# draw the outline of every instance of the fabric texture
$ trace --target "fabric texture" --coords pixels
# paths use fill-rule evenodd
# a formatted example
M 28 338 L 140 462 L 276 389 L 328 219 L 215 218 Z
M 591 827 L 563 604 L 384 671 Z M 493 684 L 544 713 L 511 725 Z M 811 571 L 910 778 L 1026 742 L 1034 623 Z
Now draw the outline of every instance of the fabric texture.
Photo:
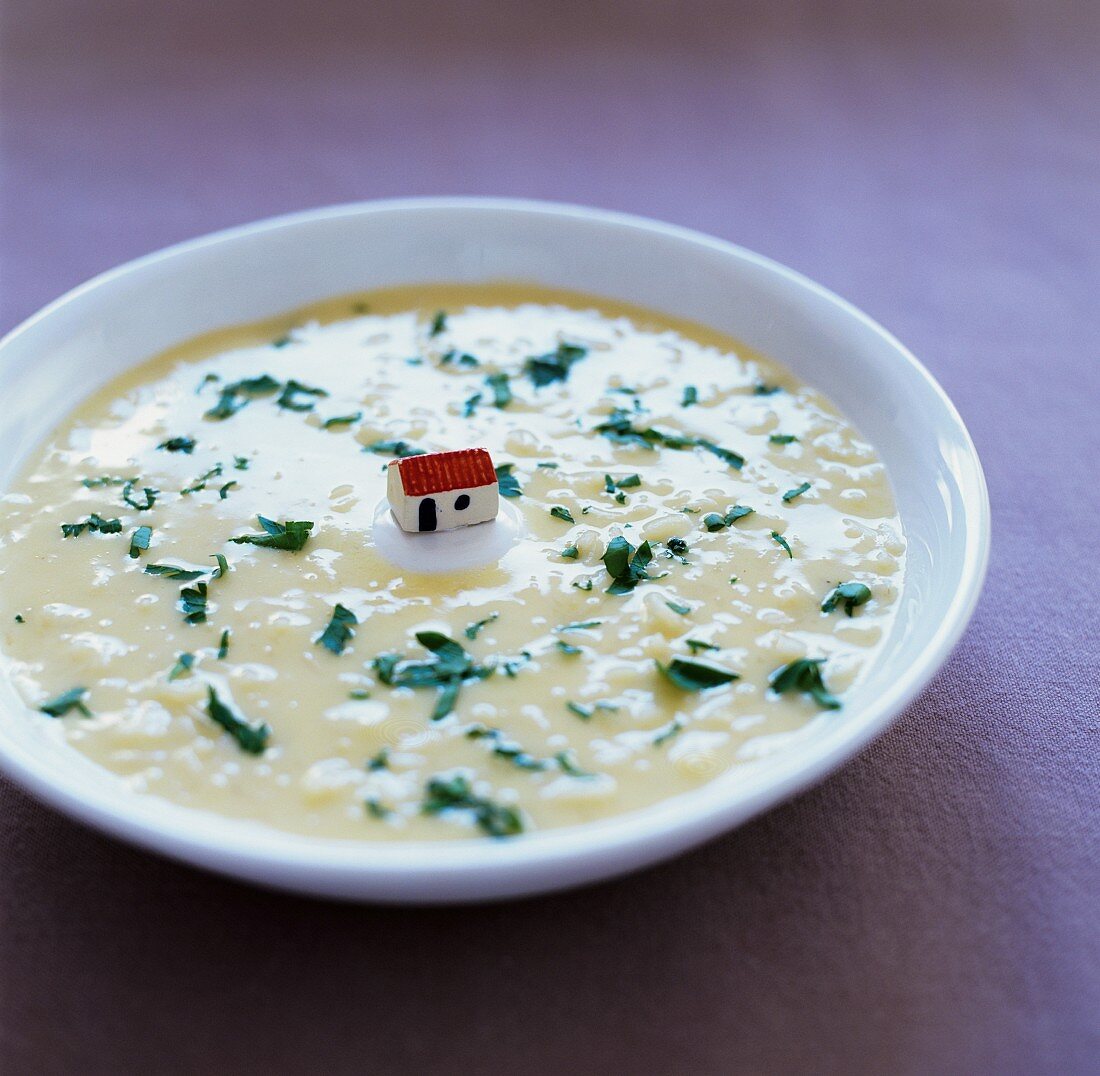
M 1100 8 L 1095 3 L 780 1 L 755 6 L 710 0 L 533 4 L 190 0 L 187 4 L 10 0 L 0 9 L 0 327 L 5 330 L 66 289 L 101 270 L 176 240 L 287 210 L 370 197 L 444 193 L 542 197 L 644 213 L 729 238 L 795 267 L 854 301 L 905 341 L 941 381 L 970 426 L 987 471 L 995 517 L 991 573 L 972 626 L 934 683 L 887 734 L 814 790 L 675 862 L 611 883 L 552 897 L 485 907 L 421 910 L 341 906 L 260 891 L 163 861 L 85 830 L 0 779 L 0 1071 L 11 1073 L 227 1072 L 1086 1073 L 1100 1057 L 1100 773 L 1096 566 L 1100 303 Z

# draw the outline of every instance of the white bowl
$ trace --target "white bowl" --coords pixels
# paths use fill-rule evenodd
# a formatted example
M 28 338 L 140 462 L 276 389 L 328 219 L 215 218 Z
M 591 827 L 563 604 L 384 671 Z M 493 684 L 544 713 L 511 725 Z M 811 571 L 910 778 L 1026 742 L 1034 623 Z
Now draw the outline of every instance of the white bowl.
M 390 201 L 321 209 L 252 224 L 169 248 L 105 273 L 53 303 L 0 341 L 0 489 L 4 489 L 27 455 L 79 400 L 130 366 L 199 333 L 271 316 L 326 297 L 397 284 L 513 278 L 629 301 L 710 325 L 764 351 L 828 394 L 877 449 L 889 469 L 908 543 L 908 564 L 897 620 L 873 669 L 846 694 L 844 709 L 817 732 L 771 758 L 651 807 L 591 824 L 501 841 L 378 843 L 310 839 L 136 795 L 46 731 L 7 683 L 0 683 L 0 767 L 40 799 L 99 829 L 192 864 L 275 887 L 340 898 L 424 903 L 488 899 L 551 890 L 609 877 L 669 857 L 729 829 L 820 779 L 858 751 L 910 702 L 941 665 L 971 616 L 985 572 L 990 524 L 985 482 L 973 444 L 957 412 L 933 378 L 899 342 L 853 306 L 789 269 L 726 242 L 654 221 L 584 208 L 510 200 L 452 198 Z

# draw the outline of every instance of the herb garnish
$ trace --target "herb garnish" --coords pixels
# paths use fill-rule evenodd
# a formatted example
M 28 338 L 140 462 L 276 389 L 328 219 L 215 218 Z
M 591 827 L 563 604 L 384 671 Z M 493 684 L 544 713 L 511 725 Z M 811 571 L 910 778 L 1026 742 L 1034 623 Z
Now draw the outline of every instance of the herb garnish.
M 17 623 L 22 624 L 27 623 L 23 615 L 16 613 L 13 620 Z
M 696 692 L 727 684 L 739 678 L 738 674 L 690 659 L 674 656 L 666 666 L 657 660 L 656 664 L 661 673 L 674 685 L 686 691 Z
M 218 402 L 212 408 L 205 412 L 205 417 L 216 420 L 223 420 L 236 414 L 254 398 L 274 393 L 281 388 L 281 382 L 266 374 L 245 379 L 224 386 L 221 390 Z
M 323 632 L 316 641 L 321 645 L 338 655 L 342 653 L 347 645 L 354 637 L 354 626 L 359 623 L 354 613 L 341 604 L 337 602 L 329 623 Z
M 669 551 L 674 555 L 683 558 L 689 550 L 689 545 L 682 537 L 674 536 L 667 541 L 666 545 Z
M 231 636 L 231 632 L 228 627 L 222 631 L 216 656 L 220 660 L 224 660 L 228 655 Z
M 247 470 L 249 466 L 250 461 L 247 457 L 234 455 L 234 468 L 238 470 Z
M 440 358 L 440 366 L 450 365 L 456 362 L 462 366 L 471 367 L 480 365 L 479 360 L 471 354 L 467 353 L 461 353 L 453 348 L 443 354 Z
M 579 548 L 574 544 L 569 544 L 561 550 L 561 556 L 565 559 L 577 559 L 579 556 Z
M 210 569 L 187 569 L 173 564 L 146 564 L 143 573 L 186 582 L 195 580 L 208 573 Z
M 231 480 L 219 488 L 218 492 L 220 499 L 224 500 L 227 499 L 229 491 L 239 485 L 235 480 Z
M 180 590 L 179 605 L 180 610 L 184 615 L 184 621 L 190 624 L 197 624 L 207 621 L 207 583 L 199 582 L 193 587 L 185 587 Z
M 468 418 L 472 417 L 482 399 L 482 393 L 476 393 L 464 401 L 463 408 L 463 417 Z
M 672 611 L 680 615 L 686 615 L 691 612 L 691 607 L 671 600 L 666 600 L 666 606 Z
M 753 394 L 757 396 L 768 396 L 773 395 L 782 391 L 782 387 L 777 385 L 768 384 L 763 382 L 757 382 L 753 387 Z
M 649 428 L 639 429 L 633 426 L 631 413 L 621 408 L 615 408 L 605 421 L 594 427 L 595 432 L 601 433 L 615 444 L 636 445 L 651 449 L 658 445 L 678 450 L 700 447 L 711 453 L 733 468 L 740 470 L 745 461 L 744 457 L 732 450 L 724 448 L 706 439 Z
M 469 625 L 465 628 L 464 633 L 465 637 L 469 640 L 475 640 L 482 629 L 499 618 L 499 612 L 493 612 L 488 616 Z
M 680 719 L 677 717 L 655 735 L 651 741 L 653 746 L 660 746 L 678 734 L 684 727 Z
M 94 478 L 84 478 L 81 483 L 84 487 L 89 489 L 100 488 L 107 486 L 119 486 L 128 483 L 136 482 L 137 478 L 129 478 L 114 476 L 102 476 Z
M 308 386 L 294 379 L 289 379 L 283 387 L 282 391 L 276 401 L 276 405 L 281 408 L 298 412 L 305 412 L 313 409 L 316 401 L 312 399 L 303 399 L 299 397 L 326 397 L 330 394 L 322 388 Z
M 698 397 L 698 393 L 696 387 L 692 385 L 685 385 L 683 392 L 683 396 L 681 402 L 681 406 L 686 408 L 697 403 Z
M 562 506 L 555 506 L 550 509 L 550 515 L 554 517 L 562 520 L 570 524 L 574 524 L 575 520 L 569 510 Z
M 394 811 L 383 804 L 377 798 L 368 798 L 364 801 L 366 810 L 371 817 L 380 820 L 384 820 L 393 815 Z
M 368 760 L 365 767 L 368 772 L 377 772 L 381 770 L 389 768 L 389 760 L 390 750 L 388 746 L 383 746 L 372 758 Z
M 566 703 L 566 709 L 584 720 L 590 719 L 596 711 L 616 712 L 619 708 L 615 705 L 605 701 L 598 701 L 590 705 L 583 704 L 570 701 Z
M 431 661 L 406 660 L 401 654 L 382 654 L 373 660 L 372 665 L 380 681 L 388 686 L 417 688 L 434 687 L 441 689 L 431 716 L 431 721 L 440 720 L 450 714 L 454 708 L 459 689 L 464 681 L 485 679 L 493 673 L 492 667 L 475 665 L 472 658 L 459 643 L 438 632 L 425 631 L 416 633 L 416 640 L 433 654 Z
M 264 751 L 271 731 L 266 722 L 252 724 L 219 699 L 213 687 L 208 686 L 208 704 L 207 711 L 212 720 L 219 725 L 235 739 L 241 749 L 247 753 L 259 755 Z
M 445 311 L 440 310 L 433 316 L 429 330 L 429 338 L 434 338 L 446 330 L 447 316 Z
M 797 659 L 775 670 L 769 677 L 769 686 L 778 694 L 794 690 L 808 693 L 821 707 L 829 709 L 840 709 L 841 702 L 827 690 L 820 672 L 825 658 L 816 659 Z
M 450 777 L 434 776 L 427 784 L 422 809 L 425 814 L 435 815 L 451 810 L 471 810 L 478 827 L 489 836 L 501 838 L 515 835 L 523 832 L 523 823 L 518 813 L 511 808 L 474 793 L 467 778 L 459 773 Z
M 196 440 L 191 437 L 174 437 L 160 443 L 156 446 L 157 450 L 163 450 L 174 453 L 179 452 L 186 454 L 191 454 L 196 446 Z
M 85 717 L 91 717 L 92 713 L 83 701 L 88 689 L 82 687 L 75 687 L 58 696 L 39 705 L 38 709 L 49 716 L 56 718 L 63 717 L 72 710 L 76 710 Z
M 513 400 L 513 395 L 510 387 L 508 374 L 503 373 L 497 373 L 488 376 L 485 381 L 492 390 L 494 395 L 494 406 L 503 409 Z
M 798 442 L 799 438 L 794 435 L 773 433 L 769 437 L 769 442 L 778 445 L 786 445 Z
M 153 532 L 151 527 L 147 526 L 140 526 L 132 534 L 130 543 L 129 552 L 130 558 L 136 559 L 140 557 L 141 552 L 149 550 L 151 538 Z
M 380 440 L 362 446 L 364 451 L 380 455 L 389 455 L 399 458 L 405 458 L 425 454 L 425 450 L 411 445 L 403 440 Z
M 508 463 L 497 466 L 495 470 L 497 477 L 499 494 L 504 497 L 513 498 L 521 496 L 523 491 L 517 479 L 512 473 L 515 464 Z
M 851 617 L 855 608 L 868 602 L 872 596 L 870 589 L 864 584 L 857 582 L 848 582 L 837 586 L 828 594 L 821 605 L 822 613 L 831 613 L 839 604 L 843 603 L 846 614 Z
M 524 368 L 535 387 L 539 388 L 554 382 L 567 380 L 572 365 L 586 356 L 589 351 L 586 347 L 564 343 L 559 343 L 555 351 L 539 356 L 534 356 L 527 359 Z
M 180 490 L 181 497 L 187 495 L 204 490 L 209 479 L 220 476 L 223 472 L 223 467 L 222 463 L 218 462 L 206 472 L 200 476 L 190 485 Z
M 693 655 L 700 652 L 711 651 L 717 651 L 721 649 L 718 645 L 695 639 L 686 639 L 686 644 Z
M 601 559 L 613 579 L 611 586 L 607 588 L 607 593 L 619 595 L 630 593 L 640 581 L 649 579 L 647 568 L 653 558 L 649 541 L 645 541 L 636 549 L 623 536 L 617 536 L 610 541 Z
M 729 508 L 724 515 L 717 513 L 708 513 L 702 520 L 703 524 L 707 531 L 714 532 L 727 528 L 740 519 L 754 513 L 754 508 L 736 505 Z
M 776 531 L 772 530 L 770 533 L 771 538 L 779 544 L 786 552 L 789 558 L 793 560 L 793 553 L 789 544 L 785 538 Z
M 61 528 L 64 538 L 79 536 L 85 530 L 107 534 L 113 534 L 122 532 L 122 524 L 120 519 L 105 519 L 93 512 L 83 523 L 61 524 Z
M 346 415 L 336 416 L 325 420 L 322 424 L 322 429 L 329 429 L 354 424 L 362 419 L 363 415 L 363 411 L 357 411 Z
M 603 620 L 589 620 L 591 621 L 573 622 L 562 625 L 555 628 L 555 632 L 562 632 L 576 630 L 585 630 L 603 625 Z
M 563 640 L 556 640 L 556 645 L 563 654 L 570 655 L 574 655 L 582 653 L 582 648 L 566 642 Z
M 194 655 L 189 652 L 184 652 L 179 655 L 175 664 L 168 674 L 168 681 L 174 681 L 188 673 L 193 667 L 195 660 Z
M 810 482 L 803 482 L 798 486 L 783 493 L 781 498 L 784 503 L 788 503 L 810 490 L 811 486 Z
M 261 526 L 266 533 L 240 536 L 229 539 L 233 544 L 249 544 L 261 547 L 292 551 L 300 551 L 309 539 L 314 523 L 310 521 L 287 521 L 284 525 L 261 516 L 257 517 Z
M 210 556 L 217 561 L 217 566 L 212 573 L 212 578 L 216 579 L 228 574 L 230 570 L 227 560 L 223 554 L 219 553 Z

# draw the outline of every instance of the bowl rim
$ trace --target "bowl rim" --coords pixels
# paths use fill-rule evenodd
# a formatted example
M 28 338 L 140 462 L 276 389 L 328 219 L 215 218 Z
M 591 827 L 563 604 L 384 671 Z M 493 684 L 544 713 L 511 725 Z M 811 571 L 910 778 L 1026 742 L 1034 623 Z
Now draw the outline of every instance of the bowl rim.
M 962 505 L 960 579 L 946 612 L 919 658 L 901 670 L 889 688 L 815 741 L 783 755 L 733 789 L 714 782 L 636 810 L 579 825 L 528 834 L 518 841 L 491 841 L 475 837 L 433 842 L 315 838 L 159 801 L 155 810 L 145 809 L 151 797 L 76 789 L 56 779 L 52 765 L 33 751 L 0 735 L 0 768 L 39 799 L 113 836 L 192 864 L 279 887 L 353 899 L 450 900 L 471 898 L 446 892 L 432 895 L 430 882 L 471 893 L 474 899 L 545 891 L 620 874 L 692 847 L 803 791 L 856 754 L 906 707 L 934 676 L 960 638 L 975 609 L 988 567 L 991 522 L 988 492 L 978 453 L 957 409 L 926 367 L 893 335 L 851 303 L 797 271 L 736 244 L 696 230 L 632 214 L 565 203 L 499 197 L 443 196 L 360 201 L 307 209 L 230 227 L 171 245 L 113 267 L 72 288 L 21 322 L 0 339 L 0 362 L 8 347 L 60 312 L 164 262 L 246 238 L 335 218 L 423 211 L 474 211 L 551 216 L 632 229 L 699 247 L 752 266 L 827 305 L 878 337 L 936 396 L 963 452 L 952 464 Z M 571 866 L 554 880 L 553 870 Z

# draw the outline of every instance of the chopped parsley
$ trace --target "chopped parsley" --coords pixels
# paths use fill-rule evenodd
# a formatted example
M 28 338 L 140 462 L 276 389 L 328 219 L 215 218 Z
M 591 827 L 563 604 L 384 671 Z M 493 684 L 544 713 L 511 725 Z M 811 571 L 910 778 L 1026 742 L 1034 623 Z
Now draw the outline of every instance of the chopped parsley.
M 196 624 L 207 621 L 207 583 L 199 582 L 193 587 L 185 587 L 180 590 L 179 607 L 184 616 L 185 623 Z
M 195 439 L 191 437 L 173 437 L 162 442 L 156 446 L 158 450 L 162 450 L 174 453 L 179 452 L 186 454 L 192 453 L 197 443 Z
M 566 642 L 563 640 L 556 640 L 556 645 L 563 654 L 570 655 L 576 655 L 582 653 L 582 648 Z
M 715 532 L 727 528 L 740 519 L 754 513 L 754 509 L 747 506 L 736 505 L 729 508 L 725 514 L 713 513 L 708 513 L 702 520 L 705 529 L 710 532 Z
M 231 636 L 231 630 L 227 628 L 222 631 L 216 656 L 220 660 L 224 660 L 228 655 Z
M 325 420 L 322 424 L 322 429 L 329 429 L 351 425 L 361 420 L 363 416 L 363 411 L 358 411 L 345 415 L 335 416 Z
M 122 532 L 122 524 L 120 518 L 105 519 L 93 512 L 84 522 L 67 524 L 61 524 L 63 538 L 76 537 L 86 530 L 106 534 L 113 534 Z
M 686 644 L 693 655 L 700 652 L 713 651 L 717 651 L 721 649 L 718 645 L 695 639 L 686 639 Z
M 828 594 L 822 603 L 821 608 L 822 612 L 827 614 L 832 612 L 839 604 L 843 604 L 846 614 L 851 618 L 854 608 L 867 603 L 872 597 L 870 589 L 864 584 L 857 582 L 848 582 L 837 586 Z
M 652 551 L 648 541 L 644 541 L 637 549 L 622 536 L 617 536 L 610 541 L 601 559 L 614 582 L 607 589 L 606 593 L 618 595 L 630 593 L 639 582 L 650 578 L 647 569 L 652 559 Z
M 552 352 L 543 355 L 530 357 L 525 362 L 524 370 L 536 388 L 542 387 L 555 382 L 567 380 L 572 366 L 588 354 L 588 349 L 582 346 L 569 344 L 563 342 Z
M 433 338 L 439 335 L 445 331 L 447 326 L 447 313 L 441 310 L 436 312 L 432 319 L 429 330 L 429 338 Z
M 337 602 L 329 623 L 323 632 L 316 641 L 336 655 L 340 655 L 348 644 L 354 637 L 354 626 L 358 624 L 357 618 L 353 612 Z
M 227 499 L 229 491 L 239 485 L 235 480 L 231 480 L 219 488 L 218 492 L 220 499 L 224 500 Z
M 368 772 L 377 772 L 389 768 L 389 762 L 390 750 L 388 746 L 384 746 L 373 756 L 368 760 L 365 767 Z
M 556 633 L 576 630 L 585 630 L 594 628 L 603 625 L 603 620 L 589 620 L 591 621 L 573 622 L 561 625 L 554 629 Z
M 472 810 L 476 825 L 489 836 L 500 838 L 513 836 L 523 831 L 522 819 L 515 810 L 474 793 L 468 779 L 463 775 L 457 774 L 449 777 L 435 776 L 428 781 L 422 807 L 424 814 L 434 815 L 453 810 Z
M 660 746 L 678 734 L 685 727 L 678 717 L 673 719 L 670 723 L 656 733 L 651 742 L 655 746 Z
M 773 433 L 769 437 L 769 442 L 778 445 L 786 445 L 798 442 L 799 438 L 794 435 Z
M 619 504 L 626 504 L 626 498 L 625 489 L 634 488 L 641 486 L 641 477 L 636 473 L 617 480 L 609 474 L 605 474 L 604 478 L 605 492 L 614 495 L 616 500 Z
M 208 573 L 210 569 L 187 569 L 174 564 L 147 564 L 144 569 L 144 573 L 169 579 L 186 582 L 195 580 Z
M 609 702 L 600 700 L 590 705 L 578 703 L 570 701 L 566 703 L 566 709 L 583 720 L 589 720 L 597 711 L 616 712 L 619 707 Z
M 141 553 L 148 550 L 153 532 L 151 527 L 147 526 L 140 526 L 135 530 L 131 536 L 129 551 L 130 558 L 136 559 L 140 557 Z
M 486 379 L 486 383 L 492 391 L 494 397 L 493 404 L 498 408 L 504 409 L 514 398 L 510 387 L 508 374 L 503 373 L 490 374 Z
M 554 517 L 562 520 L 570 524 L 574 524 L 575 520 L 570 511 L 566 508 L 562 506 L 555 506 L 550 509 L 550 515 Z
M 215 420 L 223 420 L 236 414 L 254 398 L 274 393 L 282 387 L 281 382 L 266 374 L 241 380 L 225 386 L 221 389 L 218 401 L 214 406 L 205 412 L 205 417 Z
M 780 534 L 776 531 L 772 530 L 770 533 L 771 538 L 785 550 L 789 558 L 793 560 L 793 553 L 787 540 Z
M 247 457 L 234 455 L 234 468 L 238 470 L 247 470 L 251 461 Z
M 475 393 L 464 402 L 463 407 L 463 417 L 469 418 L 473 416 L 482 399 L 482 393 Z
M 698 395 L 697 388 L 692 385 L 685 385 L 681 402 L 681 406 L 686 408 L 697 403 L 698 399 Z
M 471 354 L 467 353 L 461 353 L 452 348 L 443 354 L 440 358 L 440 365 L 450 365 L 457 362 L 458 365 L 469 367 L 481 365 L 477 358 Z
M 469 640 L 475 640 L 482 629 L 499 618 L 499 612 L 494 612 L 482 619 L 472 623 L 465 628 L 464 633 L 465 637 Z
M 651 449 L 658 445 L 677 450 L 684 450 L 699 447 L 711 453 L 733 468 L 741 469 L 745 461 L 744 457 L 732 450 L 724 448 L 706 439 L 649 428 L 636 428 L 633 424 L 633 416 L 626 410 L 618 408 L 613 410 L 606 420 L 594 427 L 595 432 L 601 433 L 615 444 L 634 445 Z
M 809 694 L 821 707 L 829 709 L 840 709 L 841 702 L 827 690 L 820 672 L 825 658 L 816 659 L 798 659 L 776 669 L 769 677 L 769 684 L 773 691 L 780 694 L 790 691 L 799 691 Z
M 685 539 L 674 536 L 668 540 L 666 544 L 669 551 L 673 554 L 682 558 L 686 555 L 689 550 L 689 546 Z
M 228 574 L 230 570 L 227 560 L 223 554 L 219 553 L 210 556 L 217 561 L 217 566 L 212 573 L 212 578 L 216 579 Z
M 15 614 L 14 619 L 16 623 L 22 624 L 26 623 L 25 617 L 21 614 Z
M 325 397 L 329 395 L 327 391 L 321 388 L 309 386 L 294 379 L 289 379 L 284 385 L 280 394 L 276 401 L 276 405 L 281 408 L 298 412 L 310 411 L 314 408 L 316 400 L 308 397 Z
M 460 644 L 439 632 L 423 631 L 416 633 L 416 640 L 433 655 L 430 661 L 407 660 L 400 654 L 383 654 L 373 659 L 372 666 L 380 681 L 387 686 L 416 688 L 433 687 L 439 689 L 439 695 L 430 720 L 441 720 L 453 711 L 459 690 L 464 681 L 485 679 L 493 673 L 492 666 L 475 665 L 472 658 Z
M 781 498 L 784 503 L 789 503 L 811 489 L 811 484 L 808 482 L 803 482 L 798 486 L 783 493 Z
M 187 495 L 204 490 L 209 479 L 220 476 L 223 472 L 223 465 L 219 462 L 203 474 L 195 479 L 193 483 L 180 491 L 181 496 Z
M 763 382 L 757 382 L 753 387 L 753 395 L 758 396 L 768 396 L 776 394 L 782 391 L 782 387 L 777 385 L 768 384 Z
M 466 731 L 466 739 L 483 740 L 491 741 L 493 754 L 508 761 L 521 769 L 537 771 L 547 768 L 548 763 L 531 755 L 514 742 L 507 740 L 500 729 L 475 724 Z
M 99 477 L 83 479 L 81 484 L 87 489 L 101 488 L 107 486 L 120 486 L 129 483 L 137 482 L 137 478 L 129 478 L 114 476 L 101 476 Z
M 194 665 L 195 659 L 194 654 L 188 652 L 184 652 L 179 655 L 175 664 L 168 674 L 168 681 L 174 681 L 190 672 Z
M 579 556 L 579 548 L 574 544 L 570 544 L 563 548 L 560 555 L 565 559 L 577 559 Z
M 687 658 L 673 657 L 667 665 L 656 662 L 658 669 L 671 683 L 685 691 L 696 692 L 727 684 L 739 678 L 738 674 Z
M 265 533 L 239 536 L 228 540 L 235 544 L 246 544 L 289 551 L 300 551 L 306 543 L 314 526 L 313 521 L 287 521 L 281 524 L 260 515 L 258 520 Z
M 499 495 L 508 498 L 513 498 L 521 496 L 523 491 L 517 479 L 512 473 L 515 464 L 508 463 L 497 466 L 495 470 L 497 476 Z
M 271 733 L 270 727 L 264 722 L 252 724 L 228 705 L 220 700 L 213 687 L 208 686 L 208 702 L 207 711 L 210 718 L 232 736 L 243 751 L 258 755 L 264 751 Z
M 39 705 L 38 709 L 50 717 L 59 718 L 74 710 L 86 717 L 91 717 L 92 713 L 83 701 L 84 697 L 87 693 L 87 689 L 83 687 L 75 687 Z
M 394 811 L 383 804 L 376 798 L 369 798 L 364 801 L 366 810 L 371 817 L 380 820 L 384 820 L 392 816 Z
M 680 615 L 686 615 L 691 612 L 691 607 L 671 600 L 666 600 L 666 606 L 672 611 Z
M 363 450 L 369 452 L 380 455 L 388 455 L 401 458 L 425 454 L 425 450 L 411 445 L 403 440 L 379 440 L 363 446 Z

